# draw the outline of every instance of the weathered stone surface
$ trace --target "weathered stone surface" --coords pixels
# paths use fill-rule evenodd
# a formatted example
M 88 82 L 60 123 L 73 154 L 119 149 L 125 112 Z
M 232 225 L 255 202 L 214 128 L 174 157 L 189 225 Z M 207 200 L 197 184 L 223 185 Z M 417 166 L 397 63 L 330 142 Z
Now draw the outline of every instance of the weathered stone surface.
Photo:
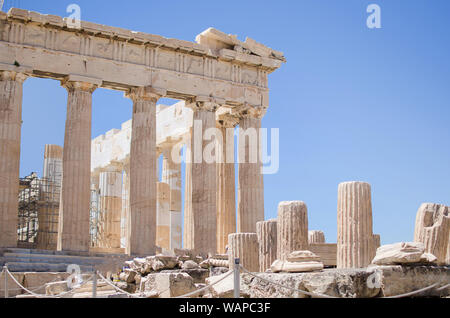
M 326 269 L 320 272 L 308 273 L 259 273 L 258 275 L 270 281 L 276 282 L 282 285 L 314 293 L 324 294 L 335 297 L 356 298 L 388 297 L 411 292 L 427 287 L 435 283 L 439 283 L 437 287 L 446 285 L 450 280 L 450 271 L 449 267 L 427 266 L 400 266 L 379 266 L 369 269 Z M 250 298 L 302 298 L 309 297 L 298 292 L 259 280 L 248 274 L 242 274 L 241 281 L 242 288 L 250 292 Z M 450 289 L 443 293 L 433 289 L 420 294 L 419 296 L 441 296 L 450 295 Z
M 18 286 L 16 284 L 11 277 L 10 278 L 8 274 L 8 284 L 7 282 L 8 288 L 8 293 L 9 297 L 11 297 L 22 294 L 23 290 Z M 0 297 L 4 297 L 5 283 L 5 277 L 3 272 L 0 272 Z M 19 283 L 23 285 L 24 277 L 24 273 L 12 273 L 14 277 Z
M 324 231 L 315 230 L 312 230 L 308 231 L 308 240 L 309 244 L 312 244 L 325 243 L 325 236 L 323 232 Z
M 172 151 L 177 150 L 172 147 L 168 147 L 163 150 L 163 159 L 162 182 L 169 184 L 170 190 L 170 208 L 169 206 L 170 214 L 170 250 L 177 248 L 181 248 L 182 244 L 182 229 L 181 200 L 182 196 L 181 191 L 182 180 L 181 173 L 181 164 L 173 161 Z M 158 140 L 158 130 L 157 132 L 157 142 Z
M 270 271 L 274 273 L 283 272 L 289 272 L 293 273 L 300 272 L 305 272 L 318 271 L 323 269 L 324 268 L 323 263 L 314 261 L 296 262 L 276 260 L 272 265 L 270 269 L 272 270 Z
M 252 272 L 259 272 L 258 238 L 256 233 L 235 233 L 229 235 L 229 244 L 228 242 L 229 250 L 229 258 L 228 260 L 229 264 L 229 268 L 233 268 L 235 258 L 239 258 L 241 266 Z
M 362 268 L 369 265 L 374 256 L 374 248 L 372 228 L 372 215 L 371 188 L 369 184 L 364 182 L 347 182 L 339 184 L 338 190 L 338 207 L 337 212 L 338 228 L 337 251 L 337 268 Z
M 192 250 L 190 249 L 179 249 L 177 248 L 173 250 L 173 251 L 175 255 L 176 256 L 182 261 L 190 260 L 194 260 L 197 254 Z
M 262 221 L 257 223 L 257 231 L 259 247 L 259 271 L 263 272 L 270 268 L 271 264 L 276 260 L 277 254 L 277 220 L 270 220 L 266 221 Z
M 66 281 L 60 281 L 58 282 L 54 282 L 45 284 L 45 294 L 49 296 L 53 296 L 58 295 L 62 293 L 67 292 L 69 289 Z
M 210 288 L 210 292 L 213 298 L 232 298 L 234 291 L 234 278 L 232 274 L 226 278 L 218 283 L 214 285 Z M 222 279 L 222 278 L 228 274 L 228 271 L 226 273 L 208 278 L 206 280 L 206 285 L 211 285 Z M 241 297 L 248 298 L 248 291 L 242 288 L 243 286 L 241 283 Z
M 191 260 L 186 260 L 188 261 L 183 262 L 182 269 L 196 269 L 200 268 L 199 264 L 198 264 L 195 262 Z
M 277 232 L 277 259 L 281 260 L 285 260 L 291 252 L 299 250 L 304 250 L 308 248 L 308 224 L 307 207 L 305 203 L 301 201 L 293 201 L 287 202 L 281 202 L 278 207 Z
M 200 263 L 200 265 L 202 268 L 219 267 L 224 267 L 228 268 L 229 266 L 229 262 L 227 258 L 227 260 L 217 259 L 208 259 Z
M 256 233 L 256 223 L 264 220 L 264 189 L 263 174 L 261 173 L 262 163 L 259 156 L 254 160 L 251 154 L 250 140 L 252 139 L 252 131 L 254 139 L 258 140 L 258 135 L 256 131 L 261 128 L 261 120 L 260 116 L 254 116 L 249 114 L 241 117 L 239 125 L 239 150 L 242 150 L 239 154 L 238 173 L 238 201 L 237 224 L 237 231 L 243 233 Z M 257 142 L 258 146 L 261 143 Z
M 450 242 L 447 246 L 446 259 L 445 263 L 448 265 L 450 264 Z
M 439 283 L 434 289 L 426 291 L 415 296 L 415 297 L 438 296 L 443 297 L 450 296 L 450 288 L 443 289 L 442 291 L 436 290 L 450 283 L 450 268 L 448 267 L 437 266 L 426 264 L 428 265 L 408 266 L 402 266 L 398 265 L 394 266 L 377 266 L 376 270 L 381 272 L 381 296 L 388 297 L 411 292 L 428 287 L 436 283 Z
M 209 275 L 209 271 L 208 269 L 198 268 L 195 268 L 191 269 L 183 269 L 167 270 L 163 270 L 159 273 L 183 273 L 187 274 L 193 278 L 195 284 L 196 283 L 205 283 L 205 279 L 210 276 Z
M 176 257 L 163 255 L 157 255 L 155 256 L 146 257 L 147 264 L 148 263 L 149 264 L 153 271 L 158 271 L 164 269 L 171 269 L 175 268 L 178 264 Z
M 450 243 L 450 208 L 444 205 L 429 203 L 423 203 L 420 207 L 417 213 L 415 225 L 414 241 L 423 243 L 425 247 L 425 251 L 436 256 L 438 264 L 450 264 L 450 263 L 446 261 L 447 253 Z
M 91 137 L 92 107 L 92 93 L 98 86 L 100 81 L 97 80 L 83 79 L 85 81 L 78 81 L 72 76 L 68 76 L 62 83 L 66 88 L 68 92 L 67 115 L 65 130 L 63 158 L 63 169 L 62 190 L 59 217 L 58 239 L 57 246 L 58 250 L 71 251 L 88 251 L 90 242 L 90 234 L 89 230 L 90 214 L 89 215 L 91 194 L 90 190 Z
M 131 261 L 126 261 L 125 264 L 127 266 L 132 270 L 143 275 L 145 275 L 149 273 L 166 269 L 172 269 L 178 266 L 178 261 L 176 257 L 173 256 L 161 255 L 162 254 L 154 256 L 149 256 L 145 258 L 135 258 Z
M 156 182 L 157 178 L 156 153 L 156 101 L 165 93 L 156 91 L 151 87 L 140 87 L 131 89 L 128 96 L 133 100 L 133 104 L 132 133 L 130 151 L 130 192 L 129 196 L 130 206 L 130 213 L 128 221 L 128 225 L 129 231 L 127 241 L 127 249 L 130 254 L 137 255 L 150 255 L 154 253 L 156 248 L 156 222 L 157 216 L 156 205 L 157 187 Z
M 207 129 L 216 128 L 215 111 L 220 105 L 210 102 L 199 101 L 186 106 L 193 109 L 194 122 L 199 126 L 193 126 L 193 132 L 187 146 L 189 150 L 187 153 L 190 154 L 186 168 L 189 179 L 187 177 L 185 182 L 191 182 L 186 187 L 185 196 L 190 200 L 189 204 L 185 207 L 185 222 L 189 223 L 185 230 L 185 239 L 184 243 L 186 247 L 201 253 L 213 253 L 217 252 L 217 236 L 216 189 L 217 185 L 216 180 L 216 162 L 199 161 L 196 154 L 204 152 L 210 141 L 199 139 L 203 142 L 196 147 L 195 141 L 196 135 L 204 136 Z
M 13 247 L 17 246 L 18 205 L 19 181 L 20 148 L 21 140 L 22 106 L 23 83 L 27 77 L 25 74 L 7 71 L 0 71 L 0 159 L 0 175 L 2 179 L 0 183 L 0 247 Z
M 210 254 L 208 258 L 210 259 L 223 260 L 228 260 L 228 254 Z
M 318 255 L 326 267 L 335 267 L 337 263 L 337 244 L 325 243 L 320 243 L 316 244 L 309 244 L 308 249 L 309 250 Z
M 145 287 L 144 291 L 147 292 L 157 291 L 159 295 L 159 298 L 168 298 L 180 296 L 187 294 L 196 290 L 193 278 L 185 273 L 159 273 L 155 274 L 151 274 L 146 277 L 145 283 Z
M 236 208 L 235 185 L 235 164 L 233 159 L 232 162 L 228 162 L 227 154 L 234 153 L 234 129 L 230 129 L 236 125 L 235 121 L 223 119 L 217 123 L 217 127 L 222 134 L 223 138 L 216 138 L 217 164 L 216 172 L 217 174 L 217 198 L 216 202 L 217 206 L 217 251 L 221 253 L 225 253 L 228 242 L 228 235 L 236 232 Z M 230 130 L 233 134 L 230 136 L 227 134 Z
M 229 268 L 227 267 L 211 267 L 210 270 L 210 277 L 215 276 L 216 276 L 220 275 L 229 271 Z
M 48 283 L 60 281 L 65 281 L 69 277 L 70 273 L 45 273 L 29 272 L 25 272 L 24 275 L 23 286 L 31 290 L 38 294 L 45 294 L 45 289 L 46 291 L 45 285 Z
M 127 283 L 131 283 L 135 282 L 135 278 L 137 274 L 137 272 L 133 270 L 128 269 L 124 269 L 124 270 L 120 275 L 119 277 L 121 281 L 123 281 Z
M 156 220 L 157 224 L 156 231 L 156 242 L 157 246 L 161 247 L 163 251 L 169 251 L 170 249 L 171 236 L 170 211 L 170 186 L 168 183 L 158 182 L 157 185 L 157 216 Z
M 113 284 L 122 290 L 123 290 L 129 293 L 135 293 L 136 291 L 136 284 L 132 283 L 122 282 L 116 282 Z
M 39 294 L 44 294 L 50 296 L 60 295 L 62 293 L 69 291 L 68 283 L 67 281 L 67 277 L 71 274 L 65 273 L 51 273 L 53 274 L 57 277 L 66 277 L 64 280 L 56 281 L 49 280 L 44 286 L 44 292 L 39 292 Z M 83 273 L 82 278 L 83 281 L 87 280 L 91 278 L 91 274 L 84 274 Z M 68 298 L 72 297 L 71 293 L 66 295 L 63 295 L 64 298 Z M 38 273 L 36 274 L 41 274 L 45 277 L 47 273 Z
M 429 253 L 425 253 L 425 248 L 423 243 L 417 242 L 402 242 L 399 243 L 384 245 L 377 249 L 376 255 L 372 262 L 373 264 L 382 265 L 408 264 L 413 263 L 432 263 L 436 262 L 436 257 Z
M 287 256 L 286 260 L 276 260 L 271 266 L 271 271 L 275 273 L 282 272 L 306 272 L 313 271 L 322 270 L 324 266 L 322 262 L 320 262 L 320 257 L 310 251 L 305 250 L 301 251 L 295 251 L 291 253 Z
M 111 171 L 101 172 L 99 176 L 100 208 L 97 229 L 98 227 L 97 242 L 97 246 L 105 248 L 121 248 L 121 224 L 122 202 L 122 170 L 119 171 Z

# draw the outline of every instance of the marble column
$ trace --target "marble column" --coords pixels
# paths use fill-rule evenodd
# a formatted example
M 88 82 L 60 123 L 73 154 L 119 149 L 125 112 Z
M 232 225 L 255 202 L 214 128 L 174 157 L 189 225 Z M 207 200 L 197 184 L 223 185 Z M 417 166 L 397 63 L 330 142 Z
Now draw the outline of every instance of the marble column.
M 129 231 L 128 226 L 128 220 L 130 217 L 130 212 L 129 191 L 130 187 L 129 176 L 130 171 L 129 170 L 129 162 L 124 163 L 123 167 L 122 198 L 122 202 L 121 225 L 121 248 L 127 249 L 127 239 Z M 129 254 L 127 250 L 126 249 L 126 253 Z
M 70 76 L 61 84 L 67 89 L 68 93 L 67 120 L 66 118 L 63 158 L 63 170 L 62 191 L 60 207 L 58 233 L 58 250 L 71 251 L 88 251 L 90 244 L 90 201 L 91 175 L 90 171 L 91 157 L 91 131 L 92 109 L 92 94 L 97 87 L 101 85 L 101 81 L 75 76 Z
M 107 171 L 105 172 L 101 172 L 99 178 L 100 202 L 100 225 L 101 232 L 99 233 L 100 241 L 99 247 L 108 248 L 120 248 L 121 228 L 122 196 L 122 173 L 118 171 Z
M 216 138 L 217 162 L 217 244 L 217 251 L 220 253 L 226 253 L 226 247 L 228 243 L 228 235 L 236 232 L 236 211 L 235 188 L 234 135 L 234 129 L 236 122 L 231 119 L 223 119 L 218 121 L 217 126 L 221 133 L 222 138 Z
M 162 182 L 157 182 L 157 214 L 156 241 L 156 245 L 161 248 L 165 252 L 170 250 L 170 192 L 170 188 L 169 184 Z
M 272 219 L 274 220 L 261 221 L 257 223 L 257 232 L 259 247 L 259 272 L 265 272 L 273 263 L 277 257 L 277 219 Z
M 308 250 L 308 216 L 306 204 L 302 201 L 285 201 L 279 203 L 278 207 L 277 228 L 277 260 L 286 260 L 290 253 L 295 251 Z
M 57 240 L 59 213 L 59 206 L 61 190 L 62 172 L 63 148 L 57 145 L 45 145 L 43 175 L 43 184 L 41 198 L 46 204 L 41 206 L 38 216 L 39 224 L 39 228 L 37 238 L 37 249 L 50 250 L 55 250 L 57 247 Z
M 190 157 L 191 151 L 191 143 L 193 132 L 192 134 L 192 127 L 185 144 L 186 148 L 185 178 L 185 186 L 184 209 L 184 216 L 183 223 L 184 221 L 183 242 L 183 248 L 187 249 L 191 249 L 194 245 L 193 226 L 193 221 L 191 204 L 192 194 L 192 165 Z
M 259 252 L 258 237 L 256 233 L 234 233 L 229 235 L 229 244 L 228 242 L 229 250 L 228 254 L 229 268 L 233 269 L 235 257 L 240 259 L 240 264 L 250 272 L 259 272 Z
M 251 112 L 241 117 L 239 125 L 239 141 L 238 188 L 238 217 L 237 222 L 238 232 L 256 232 L 256 223 L 264 220 L 264 189 L 262 169 L 262 163 L 260 159 L 261 144 L 259 139 L 259 134 L 261 126 L 261 115 L 256 115 Z
M 324 232 L 319 230 L 312 230 L 308 231 L 308 240 L 309 244 L 322 244 L 326 243 Z
M 441 204 L 429 203 L 423 203 L 419 209 L 416 216 L 414 236 L 414 241 L 423 243 L 425 247 L 425 251 L 437 257 L 437 263 L 441 265 L 448 263 L 446 259 L 447 255 L 448 246 L 450 242 L 450 207 Z
M 368 183 L 362 182 L 345 182 L 338 185 L 338 205 L 337 218 L 338 222 L 337 231 L 337 268 L 363 268 L 368 266 L 371 262 L 374 256 L 374 239 L 372 229 L 372 215 L 371 192 L 371 187 Z
M 11 71 L 0 71 L 0 175 L 0 247 L 17 247 L 18 208 L 19 176 L 20 150 L 21 138 L 22 112 L 22 101 L 23 83 L 27 77 L 24 74 Z
M 130 90 L 128 96 L 133 100 L 132 133 L 130 153 L 130 209 L 128 247 L 127 249 L 131 255 L 151 255 L 155 253 L 156 241 L 156 207 L 157 185 L 157 168 L 156 164 L 157 160 L 156 149 L 156 104 L 159 98 L 166 94 L 162 91 L 153 89 L 152 87 L 138 87 Z
M 215 102 L 203 101 L 196 101 L 187 105 L 193 110 L 193 118 L 194 122 L 189 149 L 188 160 L 190 163 L 186 165 L 190 179 L 185 180 L 191 184 L 187 188 L 188 192 L 186 194 L 190 200 L 187 213 L 188 218 L 187 222 L 191 223 L 186 230 L 189 231 L 186 235 L 188 239 L 185 244 L 187 248 L 204 254 L 217 252 L 217 230 L 216 195 L 216 161 L 214 152 L 208 155 L 206 150 L 211 144 L 215 145 L 214 137 L 210 140 L 204 140 L 205 132 L 212 128 L 216 130 L 216 120 L 215 111 L 219 105 Z
M 170 222 L 170 241 L 169 248 L 172 250 L 176 248 L 179 249 L 182 247 L 182 229 L 181 224 L 182 220 L 181 209 L 181 163 L 175 163 L 172 154 L 172 150 L 176 152 L 178 148 L 169 147 L 163 150 L 163 161 L 162 182 L 168 184 L 170 188 L 169 208 Z

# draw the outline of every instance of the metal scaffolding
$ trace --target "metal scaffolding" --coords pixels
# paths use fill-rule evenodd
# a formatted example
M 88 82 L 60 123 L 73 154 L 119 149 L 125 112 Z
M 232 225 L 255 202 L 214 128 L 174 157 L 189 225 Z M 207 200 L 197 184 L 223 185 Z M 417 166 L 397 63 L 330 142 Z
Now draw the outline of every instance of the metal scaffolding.
M 24 178 L 20 179 L 19 202 L 18 216 L 19 220 L 18 225 L 18 247 L 46 249 L 52 250 L 56 249 L 59 213 L 60 189 L 60 185 L 45 179 L 39 179 L 36 173 L 34 173 Z

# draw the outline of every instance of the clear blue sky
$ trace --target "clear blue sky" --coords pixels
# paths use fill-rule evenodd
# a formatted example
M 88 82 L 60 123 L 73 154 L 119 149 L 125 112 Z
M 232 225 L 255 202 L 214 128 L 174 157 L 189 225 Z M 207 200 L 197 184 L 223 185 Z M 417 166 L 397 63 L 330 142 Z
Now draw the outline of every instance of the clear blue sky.
M 81 7 L 83 20 L 192 41 L 196 35 L 209 27 L 214 27 L 227 33 L 236 34 L 243 40 L 247 36 L 285 53 L 288 63 L 270 76 L 270 108 L 263 122 L 265 128 L 280 128 L 280 173 L 265 177 L 265 200 L 266 218 L 275 218 L 278 202 L 286 200 L 303 200 L 308 204 L 310 229 L 322 229 L 330 243 L 336 241 L 337 186 L 340 182 L 358 180 L 369 182 L 372 186 L 374 232 L 381 234 L 382 244 L 412 240 L 416 212 L 421 202 L 435 202 L 450 205 L 450 1 L 417 0 L 373 1 L 354 0 L 266 1 L 261 0 L 217 1 L 171 1 L 13 0 L 5 1 L 6 8 L 13 2 L 25 9 L 63 16 L 68 3 L 78 3 Z M 63 144 L 67 92 L 55 81 L 29 78 L 24 87 L 21 177 L 32 171 L 41 172 L 44 143 Z M 131 118 L 131 102 L 123 97 L 122 93 L 100 89 L 93 94 L 93 136 L 97 136 Z M 382 28 L 370 30 L 366 26 L 366 6 L 372 2 L 380 5 L 382 12 Z

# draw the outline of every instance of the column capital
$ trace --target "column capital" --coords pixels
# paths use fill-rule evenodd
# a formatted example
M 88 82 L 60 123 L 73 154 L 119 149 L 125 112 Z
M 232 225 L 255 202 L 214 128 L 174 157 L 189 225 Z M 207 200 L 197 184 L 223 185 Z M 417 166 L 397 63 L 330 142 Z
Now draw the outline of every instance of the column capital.
M 239 117 L 237 117 L 231 114 L 221 114 L 217 116 L 216 117 L 216 123 L 218 128 L 232 128 L 236 127 L 239 123 Z
M 150 86 L 146 86 L 144 87 L 140 87 L 130 88 L 128 92 L 124 96 L 133 100 L 133 101 L 142 100 L 148 100 L 152 101 L 156 103 L 158 99 L 159 99 L 167 94 L 166 90 L 157 88 Z
M 25 73 L 7 70 L 0 70 L 0 80 L 5 81 L 15 81 L 21 83 L 22 83 L 29 77 Z
M 102 85 L 102 81 L 99 79 L 91 78 L 82 76 L 74 75 L 70 75 L 63 78 L 65 79 L 61 81 L 61 85 L 67 89 L 69 91 L 83 91 L 91 93 L 93 93 L 98 87 Z
M 207 96 L 198 96 L 186 101 L 186 107 L 190 108 L 194 111 L 196 111 L 200 110 L 214 112 L 221 106 L 225 104 L 225 100 L 223 99 L 216 98 Z
M 233 115 L 241 119 L 244 118 L 249 118 L 262 119 L 265 115 L 268 109 L 262 106 L 254 106 L 246 103 L 233 109 L 232 112 Z

